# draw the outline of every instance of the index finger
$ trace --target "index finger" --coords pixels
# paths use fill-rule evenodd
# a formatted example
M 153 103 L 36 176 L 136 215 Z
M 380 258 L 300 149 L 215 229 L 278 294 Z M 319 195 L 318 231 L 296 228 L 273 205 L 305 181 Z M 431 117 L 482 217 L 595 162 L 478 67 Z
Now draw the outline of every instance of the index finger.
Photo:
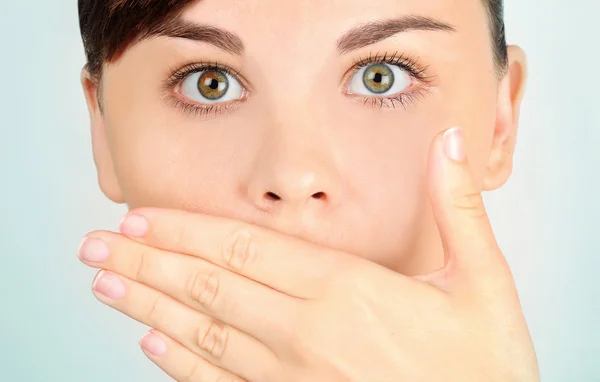
M 120 226 L 121 233 L 132 239 L 157 248 L 198 257 L 266 285 L 283 293 L 300 298 L 312 298 L 317 296 L 341 259 L 339 253 L 293 237 L 250 224 L 230 219 L 178 210 L 151 208 L 140 208 L 127 213 Z

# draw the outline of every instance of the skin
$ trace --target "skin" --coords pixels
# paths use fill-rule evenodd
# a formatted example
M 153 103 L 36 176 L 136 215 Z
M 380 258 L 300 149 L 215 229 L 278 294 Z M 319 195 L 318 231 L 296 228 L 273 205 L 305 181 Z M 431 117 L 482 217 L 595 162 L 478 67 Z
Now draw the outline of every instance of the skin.
M 372 355 L 343 353 L 350 335 L 343 335 L 320 355 L 294 350 L 284 354 L 301 354 L 267 379 L 252 374 L 250 361 L 240 371 L 214 360 L 176 336 L 170 328 L 203 308 L 172 314 L 168 321 L 150 322 L 143 302 L 156 301 L 161 292 L 186 304 L 182 297 L 160 287 L 169 276 L 160 272 L 137 281 L 131 265 L 86 262 L 121 275 L 126 294 L 116 299 L 103 298 L 96 280 L 95 293 L 103 302 L 161 330 L 153 333 L 167 343 L 168 352 L 159 357 L 147 355 L 172 376 L 204 360 L 204 366 L 192 369 L 256 380 L 307 380 L 369 380 L 377 370 L 349 366 L 357 359 L 387 360 L 389 374 L 419 381 L 436 375 L 417 374 L 433 364 L 456 364 L 457 380 L 487 380 L 514 365 L 519 354 L 524 360 L 509 380 L 535 380 L 535 358 L 511 279 L 490 230 L 480 230 L 480 218 L 470 232 L 459 228 L 464 220 L 444 221 L 441 197 L 430 199 L 444 188 L 455 208 L 486 217 L 478 193 L 503 186 L 511 173 L 520 106 L 525 84 L 525 57 L 519 47 L 509 46 L 509 68 L 501 79 L 495 72 L 485 10 L 479 0 L 456 2 L 450 0 L 410 1 L 305 1 L 301 2 L 205 0 L 194 5 L 183 14 L 186 20 L 222 27 L 241 36 L 247 49 L 241 58 L 204 43 L 161 37 L 142 41 L 126 50 L 115 62 L 104 65 L 101 90 L 84 68 L 82 79 L 92 122 L 93 148 L 100 186 L 107 197 L 132 209 L 155 207 L 217 217 L 301 239 L 281 248 L 310 259 L 308 270 L 299 267 L 285 276 L 299 285 L 311 285 L 316 279 L 302 276 L 304 272 L 320 277 L 337 275 L 347 286 L 356 274 L 347 269 L 363 268 L 365 284 L 372 288 L 378 305 L 390 299 L 389 288 L 376 281 L 394 274 L 398 294 L 415 296 L 399 305 L 414 312 L 403 320 L 425 319 L 428 314 L 439 318 L 435 325 L 406 331 L 406 325 L 384 327 L 415 346 L 403 349 L 384 343 Z M 356 61 L 376 52 L 414 56 L 432 80 L 423 96 L 402 108 L 369 107 L 344 94 L 344 76 Z M 194 61 L 215 61 L 238 70 L 249 84 L 248 97 L 226 113 L 205 118 L 190 115 L 166 101 L 162 85 L 173 69 Z M 456 32 L 424 31 L 405 32 L 340 57 L 335 50 L 336 40 L 349 29 L 364 22 L 406 15 L 430 16 L 454 26 Z M 435 167 L 434 138 L 450 126 L 462 127 L 467 162 L 461 163 L 462 180 L 447 181 L 430 170 Z M 418 353 L 419 333 L 432 333 L 433 328 L 481 322 L 483 310 L 497 312 L 471 341 L 455 334 L 443 336 L 436 351 Z M 456 314 L 456 310 L 433 309 L 439 303 L 422 284 L 406 286 L 404 276 L 426 275 L 415 279 L 446 293 L 458 284 L 461 298 L 452 301 L 479 301 L 469 314 Z M 349 321 L 348 333 L 359 327 L 361 310 L 343 310 L 313 310 L 304 317 L 329 317 L 323 330 L 334 330 L 340 321 Z M 470 270 L 455 279 L 468 281 L 448 285 L 447 260 L 458 250 L 467 254 L 460 263 Z M 164 244 L 180 233 L 174 230 L 158 240 L 144 243 L 176 253 L 192 254 Z M 443 357 L 463 341 L 456 354 L 473 361 L 474 367 L 463 370 L 453 357 Z M 265 274 L 283 273 L 281 259 L 262 269 Z M 468 246 L 470 235 L 486 232 L 480 248 Z M 386 322 L 399 317 L 397 310 L 376 309 Z M 477 261 L 482 248 L 493 248 L 492 262 Z M 333 301 L 351 302 L 352 289 L 339 294 L 336 288 Z M 453 236 L 441 228 L 446 224 L 450 233 L 463 235 L 455 249 L 448 245 Z M 515 332 L 503 333 L 497 320 L 507 318 Z M 484 297 L 473 298 L 462 293 L 477 285 Z M 110 246 L 111 260 L 124 244 L 112 246 L 109 238 L 101 237 Z M 205 308 L 203 314 L 219 323 L 225 319 Z M 189 224 L 194 230 L 210 232 L 210 224 Z M 320 349 L 323 344 L 315 339 L 304 344 L 309 349 Z M 317 255 L 306 255 L 308 244 L 318 246 Z M 397 365 L 422 365 L 422 368 L 397 370 Z M 498 284 L 470 282 L 498 277 Z M 498 361 L 492 354 L 495 348 L 504 349 Z M 419 310 L 414 308 L 418 301 L 428 302 Z M 251 310 L 242 310 L 244 318 L 253 316 Z M 239 301 L 240 295 L 232 293 L 229 299 Z M 147 288 L 130 289 L 130 285 L 143 285 Z M 330 252 L 343 253 L 343 261 Z M 256 334 L 262 344 L 270 342 Z M 103 109 L 97 107 L 100 93 Z M 507 298 L 497 298 L 500 289 Z
M 107 269 L 99 273 L 93 284 L 94 293 L 100 301 L 157 330 L 151 331 L 139 342 L 146 355 L 177 381 L 383 381 L 539 381 L 537 362 L 509 269 L 496 242 L 479 193 L 468 171 L 460 129 L 455 128 L 438 135 L 434 141 L 429 166 L 429 192 L 447 259 L 444 269 L 424 276 L 408 277 L 356 256 L 314 245 L 280 233 L 237 221 L 181 211 L 150 208 L 136 209 L 125 216 L 120 226 L 121 234 L 103 231 L 91 233 L 83 242 L 79 255 L 83 262 L 93 267 Z
M 247 52 L 240 58 L 210 45 L 181 39 L 155 38 L 133 45 L 117 61 L 105 65 L 102 81 L 103 112 L 98 107 L 97 86 L 84 69 L 82 76 L 91 116 L 94 157 L 102 190 L 114 202 L 125 202 L 131 208 L 146 206 L 172 208 L 232 218 L 286 233 L 324 246 L 350 252 L 408 275 L 424 274 L 443 266 L 443 251 L 427 197 L 425 181 L 428 149 L 435 134 L 451 126 L 463 127 L 473 176 L 481 190 L 492 190 L 502 185 L 510 175 L 525 74 L 524 54 L 518 47 L 509 47 L 510 73 L 500 81 L 495 73 L 486 12 L 479 0 L 457 2 L 448 0 L 372 1 L 305 1 L 301 2 L 208 0 L 196 3 L 183 14 L 186 20 L 218 26 L 242 36 Z M 357 61 L 377 52 L 415 56 L 433 80 L 429 92 L 404 108 L 380 108 L 366 105 L 343 94 L 344 75 Z M 172 69 L 200 60 L 214 61 L 239 70 L 252 87 L 248 99 L 231 112 L 209 118 L 186 115 L 182 110 L 163 101 L 165 94 L 161 87 Z M 335 49 L 337 39 L 352 27 L 368 21 L 407 15 L 432 16 L 454 26 L 457 32 L 421 31 L 406 32 L 340 57 Z M 264 196 L 270 192 L 281 197 L 275 203 Z M 326 197 L 313 198 L 317 192 Z M 321 43 L 313 43 L 316 35 Z

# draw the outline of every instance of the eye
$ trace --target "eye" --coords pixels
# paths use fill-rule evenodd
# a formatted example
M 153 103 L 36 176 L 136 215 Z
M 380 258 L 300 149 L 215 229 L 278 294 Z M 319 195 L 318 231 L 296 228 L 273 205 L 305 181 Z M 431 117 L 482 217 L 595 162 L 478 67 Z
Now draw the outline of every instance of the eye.
M 356 72 L 351 80 L 350 85 L 348 90 L 350 94 L 355 94 L 368 96 L 373 95 L 394 95 L 402 92 L 411 86 L 413 80 L 410 74 L 398 66 L 384 63 L 376 63 L 362 67 Z
M 212 104 L 226 102 L 243 98 L 244 90 L 240 83 L 231 75 L 223 71 L 216 69 L 205 70 L 194 72 L 189 75 L 182 81 L 180 91 L 183 95 L 195 102 Z

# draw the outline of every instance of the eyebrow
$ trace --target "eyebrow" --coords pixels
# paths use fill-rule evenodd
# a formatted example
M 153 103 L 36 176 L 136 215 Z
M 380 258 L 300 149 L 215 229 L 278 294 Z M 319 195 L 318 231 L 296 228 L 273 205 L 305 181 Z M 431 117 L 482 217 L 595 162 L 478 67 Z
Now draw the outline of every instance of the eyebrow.
M 449 24 L 430 17 L 407 15 L 398 18 L 373 21 L 352 28 L 339 38 L 337 42 L 337 51 L 342 55 L 354 50 L 379 42 L 400 33 L 413 30 L 456 32 L 455 28 Z M 180 18 L 176 18 L 168 23 L 160 25 L 157 29 L 151 32 L 152 35 L 180 38 L 203 42 L 212 45 L 235 55 L 242 55 L 245 49 L 242 39 L 234 33 L 218 27 L 194 23 Z
M 337 45 L 338 52 L 342 55 L 354 50 L 379 42 L 400 33 L 413 30 L 437 31 L 456 32 L 455 28 L 449 24 L 433 18 L 413 15 L 408 15 L 397 18 L 373 21 L 358 26 L 351 29 L 339 38 Z
M 226 51 L 235 55 L 242 55 L 244 52 L 244 45 L 240 37 L 235 34 L 224 29 L 213 26 L 194 23 L 180 18 L 177 18 L 167 23 L 162 25 L 156 30 L 152 32 L 152 35 L 187 39 L 206 43 Z

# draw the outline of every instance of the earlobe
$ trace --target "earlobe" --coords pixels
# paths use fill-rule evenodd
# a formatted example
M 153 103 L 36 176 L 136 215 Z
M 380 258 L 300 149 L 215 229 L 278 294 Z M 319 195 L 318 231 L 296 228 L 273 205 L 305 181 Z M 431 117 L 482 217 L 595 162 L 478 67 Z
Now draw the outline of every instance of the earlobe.
M 483 190 L 488 191 L 501 187 L 508 179 L 512 172 L 514 151 L 515 151 L 521 104 L 525 92 L 527 72 L 526 56 L 523 50 L 517 46 L 508 46 L 508 66 L 499 86 L 495 128 L 486 174 L 483 180 Z
M 85 66 L 82 70 L 80 78 L 85 96 L 90 118 L 92 141 L 93 156 L 97 171 L 98 182 L 101 189 L 105 196 L 114 202 L 120 204 L 125 202 L 123 196 L 116 174 L 108 141 L 105 126 L 104 114 L 100 106 L 98 94 L 98 85 Z

